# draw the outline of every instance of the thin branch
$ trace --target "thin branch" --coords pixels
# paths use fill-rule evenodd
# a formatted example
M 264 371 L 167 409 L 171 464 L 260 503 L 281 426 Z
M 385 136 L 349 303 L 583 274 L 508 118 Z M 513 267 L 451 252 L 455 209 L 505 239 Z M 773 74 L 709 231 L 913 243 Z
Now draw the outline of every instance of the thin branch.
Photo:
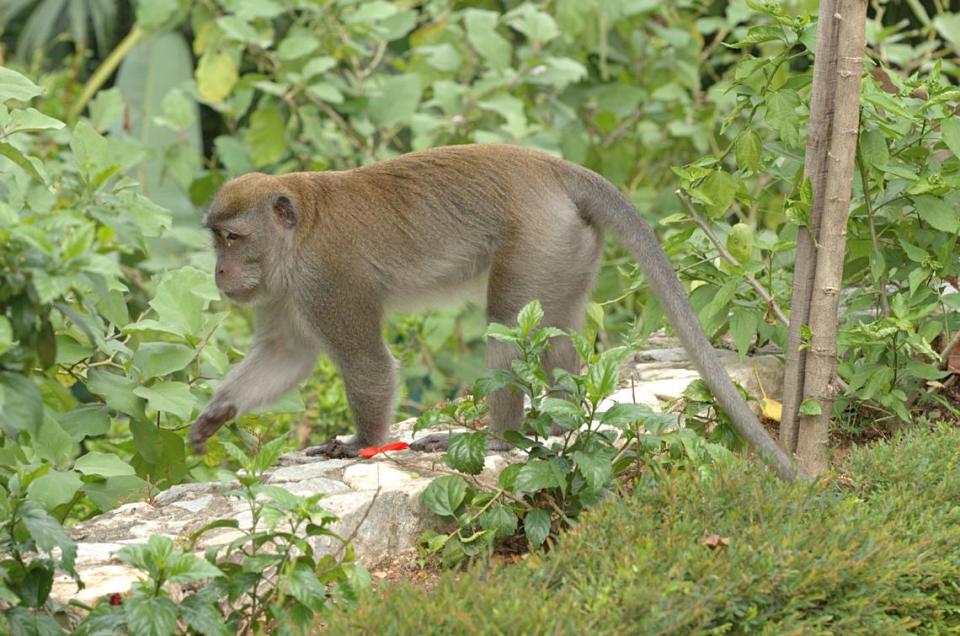
M 721 257 L 734 265 L 739 266 L 740 264 L 727 250 L 715 234 L 707 221 L 697 212 L 689 198 L 678 190 L 677 195 L 684 204 L 694 221 L 700 228 L 717 249 Z M 744 273 L 744 278 L 762 298 L 785 327 L 789 327 L 789 320 L 770 293 L 749 273 Z
M 875 227 L 873 206 L 869 191 L 868 178 L 867 172 L 863 158 L 859 151 L 859 146 L 857 150 L 856 162 L 860 175 L 872 246 L 875 253 L 882 254 L 879 243 Z M 876 282 L 879 292 L 879 299 L 884 316 L 889 316 L 891 312 L 888 300 L 886 288 L 887 281 L 885 272 L 881 272 Z

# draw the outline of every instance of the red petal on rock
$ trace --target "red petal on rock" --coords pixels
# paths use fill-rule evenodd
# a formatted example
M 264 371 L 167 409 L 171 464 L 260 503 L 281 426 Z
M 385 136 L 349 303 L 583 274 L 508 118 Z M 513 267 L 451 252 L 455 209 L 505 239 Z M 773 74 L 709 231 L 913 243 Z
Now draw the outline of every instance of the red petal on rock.
M 373 446 L 371 447 L 366 447 L 359 450 L 359 454 L 361 458 L 367 459 L 371 458 L 382 451 L 384 447 Z
M 405 442 L 397 442 L 393 442 L 379 448 L 382 451 L 397 451 L 409 449 L 409 444 Z

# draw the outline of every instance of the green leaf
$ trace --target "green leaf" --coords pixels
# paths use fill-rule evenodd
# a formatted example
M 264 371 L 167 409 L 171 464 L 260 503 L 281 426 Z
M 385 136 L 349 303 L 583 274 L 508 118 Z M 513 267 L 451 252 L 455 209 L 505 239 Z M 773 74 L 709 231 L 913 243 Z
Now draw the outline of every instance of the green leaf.
M 465 499 L 467 492 L 467 484 L 462 477 L 455 475 L 437 477 L 429 484 L 421 495 L 421 499 L 425 506 L 437 515 L 455 517 L 458 509 Z
M 546 460 L 531 460 L 522 466 L 517 474 L 513 485 L 516 490 L 530 492 L 552 488 L 564 488 L 566 484 L 565 474 L 554 462 Z
M 604 424 L 620 428 L 628 424 L 639 421 L 641 422 L 655 415 L 651 408 L 644 404 L 639 404 L 621 403 L 613 406 L 603 413 L 600 418 L 600 422 Z
M 918 195 L 913 198 L 915 208 L 918 215 L 926 222 L 936 230 L 953 234 L 960 230 L 960 211 L 946 203 L 942 198 L 930 195 Z
M 61 636 L 65 633 L 57 621 L 51 616 L 47 614 L 36 614 L 24 607 L 10 607 L 4 611 L 7 627 L 11 635 L 38 636 Z
M 213 103 L 221 102 L 228 97 L 239 77 L 236 64 L 232 56 L 225 52 L 206 51 L 201 58 L 195 72 L 198 93 L 202 100 Z
M 96 481 L 84 482 L 83 491 L 100 511 L 105 512 L 111 510 L 121 503 L 136 500 L 140 500 L 156 492 L 156 485 L 150 486 L 141 478 L 131 474 L 125 474 Z
M 427 63 L 433 68 L 442 72 L 450 72 L 458 70 L 462 65 L 462 59 L 459 53 L 453 45 L 446 43 L 437 45 L 423 46 L 417 47 L 417 52 L 425 56 Z
M 368 105 L 368 113 L 372 121 L 377 125 L 385 127 L 394 125 L 407 123 L 416 110 L 420 100 L 422 89 L 420 76 L 414 74 L 407 74 L 388 77 L 379 85 L 379 94 L 371 98 Z
M 6 67 L 0 66 L 0 102 L 12 99 L 25 102 L 42 93 L 42 89 L 29 79 L 21 74 Z
M 323 101 L 338 104 L 343 102 L 344 98 L 343 94 L 336 86 L 329 82 L 321 81 L 310 85 L 306 90 L 311 95 Z
M 801 416 L 817 416 L 821 414 L 822 410 L 821 406 L 817 400 L 810 398 L 803 400 L 798 411 Z
M 800 144 L 800 132 L 802 128 L 800 124 L 800 119 L 797 109 L 800 105 L 800 98 L 796 92 L 785 90 L 781 90 L 770 93 L 766 103 L 767 107 L 765 117 L 767 124 L 778 133 L 782 141 L 791 148 L 798 148 Z
M 43 404 L 41 395 L 36 385 L 28 378 L 20 374 L 0 372 L 0 427 L 6 435 L 15 441 L 21 431 L 34 432 L 39 429 L 43 416 Z
M 70 539 L 58 521 L 53 517 L 36 502 L 30 501 L 24 501 L 20 506 L 18 513 L 21 521 L 39 549 L 49 553 L 55 548 L 60 548 L 62 568 L 71 574 L 75 574 L 75 562 L 77 551 L 76 543 Z
M 516 532 L 518 524 L 518 518 L 512 509 L 508 506 L 501 504 L 496 504 L 480 515 L 479 520 L 480 525 L 483 529 L 491 531 L 495 533 L 496 537 L 502 539 L 511 536 Z
M 213 564 L 192 554 L 180 553 L 171 557 L 167 566 L 167 579 L 175 583 L 186 584 L 218 577 L 224 576 L 223 572 Z
M 296 29 L 290 32 L 280 43 L 277 48 L 276 53 L 280 60 L 287 61 L 293 60 L 304 57 L 319 48 L 320 44 L 318 38 L 308 31 Z
M 762 141 L 758 133 L 751 129 L 742 132 L 737 138 L 735 144 L 735 154 L 738 167 L 754 171 L 759 170 L 762 147 Z
M 90 451 L 77 459 L 74 465 L 74 469 L 85 475 L 96 475 L 104 477 L 135 475 L 135 470 L 131 465 L 120 459 L 117 455 L 95 451 Z
M 10 160 L 27 173 L 39 180 L 45 182 L 47 180 L 45 171 L 42 171 L 42 166 L 36 158 L 26 156 L 17 148 L 6 142 L 0 142 L 0 154 Z
M 206 586 L 181 601 L 179 605 L 182 617 L 189 627 L 198 633 L 207 636 L 227 636 L 230 632 L 220 610 L 219 599 L 213 587 Z
M 550 532 L 551 519 L 548 511 L 541 509 L 534 509 L 527 512 L 524 518 L 524 531 L 527 538 L 531 545 L 536 548 L 543 544 Z
M 941 135 L 944 142 L 954 155 L 955 157 L 960 158 L 960 118 L 954 117 L 945 119 L 941 121 Z M 960 25 L 958 25 L 958 31 L 960 31 Z M 960 37 L 960 32 L 957 36 Z
M 733 203 L 735 199 L 738 183 L 733 175 L 723 170 L 714 170 L 706 177 L 699 188 L 709 199 L 706 207 L 709 218 L 716 219 L 721 218 Z
M 83 484 L 78 474 L 73 471 L 62 471 L 50 470 L 45 474 L 33 480 L 29 485 L 27 491 L 32 499 L 40 503 L 47 511 L 53 511 L 56 507 L 69 502 L 79 490 Z
M 531 4 L 525 3 L 504 15 L 504 22 L 521 33 L 534 42 L 546 43 L 559 35 L 559 30 L 556 23 L 551 15 L 538 9 Z
M 184 334 L 198 336 L 207 335 L 201 333 L 204 326 L 204 312 L 209 302 L 219 299 L 219 292 L 214 283 L 212 274 L 192 267 L 186 267 L 164 274 L 158 284 L 156 293 L 149 303 L 156 310 L 160 323 L 174 325 L 180 328 Z
M 960 13 L 943 13 L 938 15 L 933 20 L 933 24 L 939 33 L 955 47 L 960 49 Z
M 736 345 L 740 359 L 744 359 L 756 335 L 759 324 L 759 316 L 755 311 L 738 306 L 734 308 L 730 321 L 730 332 Z
M 283 582 L 286 592 L 308 607 L 316 611 L 321 611 L 324 607 L 327 594 L 327 587 L 318 579 L 316 574 L 306 561 L 300 560 L 292 570 L 284 577 Z
M 625 347 L 618 347 L 605 351 L 597 362 L 591 365 L 588 369 L 586 379 L 586 385 L 588 397 L 593 403 L 597 403 L 615 390 L 619 379 L 620 365 L 631 351 Z
M 52 117 L 47 116 L 35 109 L 31 108 L 25 109 L 17 109 L 12 111 L 8 122 L 2 127 L 6 134 L 11 134 L 19 132 L 35 131 L 57 129 L 63 128 L 65 124 L 61 121 Z
M 124 600 L 123 607 L 127 620 L 128 632 L 140 636 L 168 636 L 177 633 L 177 607 L 171 600 L 163 596 L 149 596 L 145 590 L 140 591 Z
M 580 406 L 568 400 L 558 398 L 546 397 L 541 401 L 540 408 L 541 412 L 549 416 L 553 423 L 557 424 L 566 430 L 576 430 L 585 422 L 585 415 Z
M 732 227 L 730 232 L 727 237 L 726 244 L 727 249 L 736 260 L 742 264 L 747 264 L 750 260 L 752 255 L 754 244 L 754 233 L 752 227 L 744 223 L 737 223 Z
M 534 300 L 523 307 L 518 314 L 517 323 L 521 330 L 523 336 L 529 335 L 531 331 L 539 326 L 543 320 L 544 314 L 541 304 L 538 300 Z
M 449 437 L 448 450 L 445 459 L 446 464 L 455 470 L 469 474 L 479 474 L 483 471 L 486 448 L 486 433 L 482 431 L 468 433 L 452 432 Z
M 160 342 L 148 342 L 142 344 L 133 357 L 133 365 L 140 370 L 142 378 L 146 379 L 166 375 L 183 369 L 196 357 L 197 353 L 195 349 L 180 344 Z
M 601 449 L 592 452 L 578 451 L 573 452 L 573 459 L 577 465 L 577 469 L 583 477 L 591 491 L 599 491 L 607 487 L 613 477 L 613 466 L 612 462 L 614 454 L 613 450 Z
M 185 421 L 190 418 L 198 401 L 197 397 L 192 393 L 188 384 L 175 381 L 158 381 L 148 387 L 142 386 L 133 390 L 134 394 L 147 400 L 148 406 L 151 410 L 170 413 Z
M 89 391 L 104 398 L 107 405 L 111 408 L 129 415 L 137 419 L 142 419 L 144 415 L 144 402 L 136 396 L 133 392 L 137 385 L 132 379 L 128 378 L 99 369 L 88 370 L 86 386 Z
M 510 67 L 512 52 L 510 42 L 496 31 L 499 18 L 499 14 L 495 12 L 470 8 L 463 12 L 463 18 L 469 42 L 492 69 L 500 70 Z
M 287 149 L 284 118 L 279 108 L 272 106 L 268 106 L 259 109 L 252 114 L 250 121 L 250 126 L 247 132 L 246 141 L 255 166 L 260 167 L 275 163 L 283 157 Z

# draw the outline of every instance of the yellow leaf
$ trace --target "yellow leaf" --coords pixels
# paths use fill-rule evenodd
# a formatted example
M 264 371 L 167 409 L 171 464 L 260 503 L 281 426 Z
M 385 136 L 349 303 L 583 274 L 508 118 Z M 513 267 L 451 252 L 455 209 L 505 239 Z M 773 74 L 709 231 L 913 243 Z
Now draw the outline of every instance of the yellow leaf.
M 207 52 L 201 58 L 196 71 L 196 76 L 199 96 L 205 101 L 214 103 L 223 101 L 230 93 L 238 78 L 237 66 L 231 56 L 225 52 L 214 54 Z
M 780 402 L 765 397 L 761 399 L 763 417 L 773 421 L 780 422 L 782 415 L 782 405 Z

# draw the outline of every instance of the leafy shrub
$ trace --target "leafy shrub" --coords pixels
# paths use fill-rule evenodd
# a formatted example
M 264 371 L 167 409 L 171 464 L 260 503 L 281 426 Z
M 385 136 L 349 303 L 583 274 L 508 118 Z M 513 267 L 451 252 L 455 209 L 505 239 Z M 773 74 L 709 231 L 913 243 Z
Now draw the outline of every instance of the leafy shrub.
M 706 481 L 694 471 L 679 472 L 670 479 L 641 481 L 630 498 L 610 497 L 582 518 L 552 552 L 516 566 L 490 565 L 447 576 L 428 592 L 403 584 L 375 597 L 364 598 L 356 610 L 335 613 L 327 625 L 335 633 L 421 634 L 426 633 L 623 633 L 625 624 L 637 633 L 842 633 L 846 634 L 947 633 L 960 627 L 960 429 L 943 427 L 907 432 L 893 441 L 855 450 L 844 465 L 844 476 L 806 485 L 785 485 L 758 467 L 739 464 Z
M 679 465 L 691 465 L 707 477 L 715 465 L 731 461 L 732 455 L 722 446 L 706 441 L 690 428 L 677 428 L 676 416 L 658 413 L 644 405 L 623 403 L 598 411 L 599 404 L 617 389 L 621 364 L 631 350 L 622 347 L 595 354 L 592 341 L 578 334 L 541 326 L 544 311 L 536 300 L 520 310 L 515 328 L 493 323 L 488 330 L 488 337 L 514 346 L 518 354 L 510 370 L 493 370 L 476 382 L 474 396 L 424 414 L 416 426 L 441 424 L 467 426 L 486 413 L 486 405 L 477 400 L 495 390 L 506 389 L 522 394 L 530 403 L 519 431 L 505 431 L 502 441 L 525 451 L 523 459 L 502 469 L 495 484 L 483 483 L 477 476 L 483 471 L 489 431 L 451 432 L 445 462 L 458 473 L 435 478 L 422 494 L 422 501 L 431 512 L 456 523 L 456 530 L 443 534 L 427 532 L 423 541 L 426 554 L 440 553 L 445 566 L 458 565 L 478 556 L 485 557 L 496 544 L 513 538 L 521 524 L 526 541 L 535 549 L 579 517 L 582 512 L 608 495 L 616 486 L 617 477 L 652 467 L 659 473 Z M 557 338 L 570 338 L 586 368 L 581 374 L 557 370 L 552 379 L 543 365 L 543 356 Z M 547 436 L 558 434 L 559 439 L 548 443 Z M 593 315 L 594 322 L 602 322 L 602 313 Z

